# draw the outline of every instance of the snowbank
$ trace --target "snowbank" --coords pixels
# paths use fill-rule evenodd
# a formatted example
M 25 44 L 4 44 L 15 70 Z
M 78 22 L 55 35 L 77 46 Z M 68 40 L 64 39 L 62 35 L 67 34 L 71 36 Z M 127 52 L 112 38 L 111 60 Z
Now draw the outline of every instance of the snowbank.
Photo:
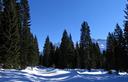
M 103 71 L 105 72 L 100 71 L 92 72 L 84 71 L 86 72 L 81 72 L 77 71 L 78 74 L 83 74 L 94 75 L 98 75 L 107 74 L 107 72 Z
M 126 72 L 119 72 L 119 75 L 128 75 L 128 73 Z
M 64 70 L 51 68 L 37 67 L 32 67 L 34 68 L 28 67 L 26 69 L 22 70 L 5 69 L 1 69 L 0 72 L 0 82 L 128 82 L 128 73 L 124 72 L 119 72 L 119 75 L 112 73 L 113 74 L 108 74 L 107 71 L 105 71 L 101 69 L 95 69 L 91 70 L 91 72 L 87 71 L 89 70 L 83 69 L 84 70 L 78 69 L 66 69 Z
M 44 76 L 55 76 L 65 74 L 71 73 L 68 71 L 67 71 L 56 69 L 51 69 L 53 68 L 49 69 L 49 68 L 44 69 L 40 69 L 36 67 L 32 68 L 31 67 L 27 67 L 24 71 L 23 69 L 22 72 L 26 72 L 30 74 L 32 74 Z

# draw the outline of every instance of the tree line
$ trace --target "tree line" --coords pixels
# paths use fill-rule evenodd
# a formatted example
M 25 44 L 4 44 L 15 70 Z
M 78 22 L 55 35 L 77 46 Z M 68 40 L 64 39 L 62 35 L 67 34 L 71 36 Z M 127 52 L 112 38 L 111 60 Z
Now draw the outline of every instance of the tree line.
M 68 34 L 66 30 L 64 30 L 61 40 L 60 46 L 55 46 L 50 40 L 48 35 L 45 41 L 43 53 L 43 55 L 40 55 L 40 64 L 47 67 L 65 68 L 75 68 L 88 69 L 90 70 L 92 68 L 98 68 L 96 69 L 103 67 L 103 62 L 102 57 L 99 46 L 97 42 L 96 43 L 92 42 L 92 40 L 90 34 L 90 27 L 89 27 L 87 22 L 84 21 L 81 26 L 81 33 L 80 40 L 79 44 L 77 41 L 74 45 L 74 41 L 73 43 L 71 34 Z
M 99 47 L 98 42 L 93 42 L 91 37 L 90 34 L 90 28 L 87 22 L 84 21 L 81 25 L 81 30 L 80 41 L 75 43 L 72 41 L 72 37 L 70 33 L 69 35 L 65 29 L 64 31 L 61 40 L 61 42 L 59 46 L 54 45 L 50 40 L 48 35 L 45 41 L 43 52 L 40 55 L 39 61 L 40 59 L 39 65 L 42 65 L 47 67 L 64 68 L 68 68 L 75 69 L 73 68 L 88 69 L 88 70 L 95 69 L 103 69 L 110 70 L 114 69 L 118 72 L 119 71 L 128 71 L 128 33 L 128 22 L 125 21 L 124 24 L 124 32 L 119 25 L 120 24 L 117 24 L 115 29 L 114 32 L 110 33 L 108 33 L 107 42 L 107 49 L 102 52 L 101 52 Z
M 29 7 L 28 0 L 0 0 L 0 65 L 4 68 L 12 68 L 19 69 L 26 68 L 26 66 L 33 66 L 38 65 L 39 61 L 39 52 L 37 40 L 36 36 L 32 34 L 32 32 L 30 30 L 30 18 Z

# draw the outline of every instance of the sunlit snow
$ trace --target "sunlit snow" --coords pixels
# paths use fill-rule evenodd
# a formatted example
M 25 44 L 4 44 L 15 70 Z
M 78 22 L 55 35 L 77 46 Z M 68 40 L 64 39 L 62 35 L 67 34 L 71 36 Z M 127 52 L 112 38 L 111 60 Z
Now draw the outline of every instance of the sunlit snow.
M 60 69 L 49 68 L 41 67 L 36 67 L 30 68 L 32 67 L 27 67 L 27 68 L 23 70 L 19 70 L 11 69 L 12 70 L 6 69 L 0 69 L 0 82 L 128 82 L 128 73 L 124 72 L 119 72 L 119 74 L 118 75 L 113 73 L 114 74 L 108 74 L 107 71 L 105 71 L 101 69 L 94 69 L 89 72 L 87 71 L 89 70 L 71 69 L 62 69 L 64 70 Z

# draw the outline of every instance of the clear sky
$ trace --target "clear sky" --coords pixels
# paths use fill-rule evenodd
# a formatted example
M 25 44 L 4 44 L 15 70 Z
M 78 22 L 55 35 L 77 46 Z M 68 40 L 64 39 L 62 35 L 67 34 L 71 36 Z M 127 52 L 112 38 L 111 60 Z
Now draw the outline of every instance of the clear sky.
M 87 21 L 89 25 L 91 30 L 91 34 L 92 38 L 97 39 L 106 39 L 108 32 L 112 32 L 117 22 L 121 26 L 123 26 L 124 14 L 123 9 L 124 11 L 125 7 L 126 0 L 29 0 L 30 5 L 31 23 L 31 31 L 36 35 L 38 39 L 39 45 L 40 50 L 42 50 L 46 36 L 49 35 L 50 39 L 53 43 L 57 43 L 61 41 L 62 34 L 65 28 L 66 30 L 67 28 L 68 33 L 71 33 L 73 38 L 73 40 L 74 42 L 79 41 L 80 37 L 80 32 L 81 24 L 83 21 Z

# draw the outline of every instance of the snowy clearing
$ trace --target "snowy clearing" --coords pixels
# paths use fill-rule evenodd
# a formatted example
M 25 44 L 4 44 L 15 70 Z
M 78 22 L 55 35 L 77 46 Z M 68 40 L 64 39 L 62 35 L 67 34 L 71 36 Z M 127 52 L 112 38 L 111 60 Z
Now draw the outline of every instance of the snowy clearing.
M 1 69 L 0 72 L 0 82 L 109 82 L 107 81 L 112 82 L 128 82 L 128 73 L 124 72 L 120 72 L 119 75 L 113 74 L 107 74 L 107 72 L 102 70 L 94 70 L 90 72 L 89 72 L 86 70 L 74 69 L 66 70 L 66 69 L 64 70 L 51 68 L 37 67 L 32 68 L 30 67 L 25 68 L 27 69 L 22 70 L 18 70 L 10 69 L 12 70 L 5 69 L 7 70 Z

